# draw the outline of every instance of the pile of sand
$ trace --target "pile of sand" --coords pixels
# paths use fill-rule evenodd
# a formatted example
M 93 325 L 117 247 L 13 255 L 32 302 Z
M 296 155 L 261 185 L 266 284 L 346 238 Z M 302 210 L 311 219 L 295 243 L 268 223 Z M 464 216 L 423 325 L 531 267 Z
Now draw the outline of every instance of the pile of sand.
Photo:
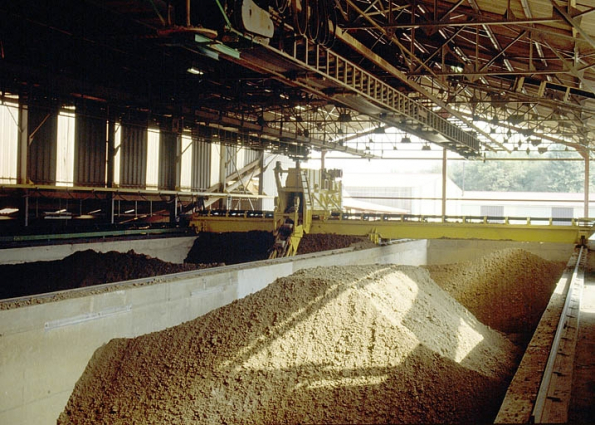
M 485 326 L 430 279 L 427 270 L 414 267 L 378 265 L 311 269 L 280 279 L 263 290 L 199 318 L 167 330 L 130 339 L 115 339 L 96 351 L 59 419 L 58 424 L 166 423 L 171 424 L 206 423 L 276 424 L 281 423 L 367 423 L 488 422 L 494 418 L 512 373 L 517 355 L 516 347 L 500 334 Z
M 511 248 L 496 251 L 475 261 L 445 265 L 425 266 L 430 272 L 432 279 L 468 309 L 483 323 L 495 329 L 508 333 L 532 334 L 535 329 L 556 285 L 566 266 L 565 263 L 551 262 L 524 250 Z

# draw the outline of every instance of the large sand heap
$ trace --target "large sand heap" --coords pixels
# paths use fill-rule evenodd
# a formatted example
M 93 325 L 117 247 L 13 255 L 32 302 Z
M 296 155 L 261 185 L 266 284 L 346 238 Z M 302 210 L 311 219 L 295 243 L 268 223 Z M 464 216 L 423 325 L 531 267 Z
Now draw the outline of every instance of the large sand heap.
M 495 329 L 508 333 L 532 334 L 535 329 L 556 285 L 566 266 L 564 263 L 549 261 L 522 249 L 511 248 L 496 251 L 472 262 L 464 262 L 453 264 L 428 266 L 432 279 L 468 309 L 483 323 Z
M 493 419 L 512 373 L 517 354 L 515 346 L 500 334 L 485 326 L 430 279 L 427 270 L 414 267 L 378 265 L 322 268 L 303 271 L 278 280 L 259 292 L 177 327 L 131 339 L 115 339 L 96 351 L 59 419 L 58 424 L 166 423 L 171 424 L 210 423 L 369 423 L 486 422 Z

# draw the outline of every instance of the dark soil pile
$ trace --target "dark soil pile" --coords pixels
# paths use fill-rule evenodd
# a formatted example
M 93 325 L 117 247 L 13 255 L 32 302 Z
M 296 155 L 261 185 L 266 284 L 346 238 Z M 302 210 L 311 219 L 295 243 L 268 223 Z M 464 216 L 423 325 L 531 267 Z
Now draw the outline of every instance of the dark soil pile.
M 115 252 L 99 253 L 92 250 L 86 250 L 77 252 L 61 260 L 36 262 L 0 266 L 0 274 L 2 282 L 0 286 L 0 299 L 4 299 L 91 286 L 99 284 L 123 281 L 193 270 L 213 266 L 206 264 L 175 264 L 167 262 L 130 251 L 126 253 Z
M 274 236 L 271 232 L 252 231 L 248 232 L 212 233 L 200 233 L 184 262 L 193 263 L 205 263 L 222 262 L 226 264 L 236 264 L 267 259 L 274 242 Z M 375 245 L 365 237 L 326 234 L 306 234 L 302 239 L 298 248 L 297 255 L 335 249 L 347 248 L 354 245 L 371 247 Z
M 261 260 L 267 259 L 269 249 L 274 245 L 274 238 L 271 232 L 255 231 L 248 232 L 210 233 L 200 233 L 184 261 L 188 263 L 224 263 L 228 265 Z
M 300 242 L 298 249 L 297 254 L 303 254 L 322 251 L 346 248 L 355 245 L 361 247 L 366 246 L 370 247 L 375 245 L 368 239 L 364 237 L 329 234 L 305 234 Z
M 200 423 L 255 424 L 343 423 L 487 423 L 493 420 L 512 374 L 518 354 L 515 346 L 503 336 L 478 322 L 471 314 L 431 280 L 427 271 L 416 267 L 374 265 L 308 269 L 276 281 L 263 290 L 179 326 L 131 339 L 115 339 L 97 350 L 75 388 L 57 424 L 118 424 L 131 423 L 188 424 Z
M 64 290 L 162 275 L 229 264 L 234 264 L 267 259 L 269 250 L 275 241 L 271 233 L 254 231 L 245 233 L 226 233 L 222 234 L 204 233 L 199 235 L 183 264 L 173 264 L 130 251 L 126 253 L 115 252 L 101 253 L 90 250 L 77 252 L 61 260 L 34 262 L 12 265 L 0 265 L 0 299 L 20 297 Z M 302 253 L 341 248 L 347 247 L 354 243 L 366 244 L 361 238 L 337 235 L 306 235 L 300 246 Z

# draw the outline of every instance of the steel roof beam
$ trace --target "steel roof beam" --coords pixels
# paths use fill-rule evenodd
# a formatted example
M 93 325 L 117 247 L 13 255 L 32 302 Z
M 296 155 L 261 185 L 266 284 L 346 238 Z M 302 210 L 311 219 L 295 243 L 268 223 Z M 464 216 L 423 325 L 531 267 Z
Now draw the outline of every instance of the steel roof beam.
M 556 0 L 550 0 L 553 7 L 555 11 L 559 13 L 564 19 L 567 23 L 571 25 L 573 29 L 577 31 L 591 46 L 595 48 L 595 39 L 590 36 L 580 25 L 576 20 L 565 11 L 562 7 L 557 4 Z M 572 37 L 575 39 L 577 37 Z
M 483 26 L 494 26 L 517 25 L 539 24 L 559 22 L 559 19 L 553 18 L 535 18 L 533 19 L 495 20 L 473 21 L 457 21 L 445 22 L 441 20 L 428 22 L 405 23 L 383 24 L 382 27 L 389 29 L 408 29 L 413 28 L 417 29 L 424 28 L 464 27 Z M 375 27 L 366 25 L 358 26 L 344 26 L 343 29 L 347 31 L 372 29 Z

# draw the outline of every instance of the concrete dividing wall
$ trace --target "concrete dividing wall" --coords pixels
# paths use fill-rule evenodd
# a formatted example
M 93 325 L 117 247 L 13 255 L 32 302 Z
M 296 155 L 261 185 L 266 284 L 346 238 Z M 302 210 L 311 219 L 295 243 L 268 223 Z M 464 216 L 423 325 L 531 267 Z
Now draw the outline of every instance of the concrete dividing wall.
M 72 243 L 20 248 L 12 248 L 0 249 L 0 264 L 13 264 L 37 261 L 45 261 L 60 260 L 76 252 L 90 249 L 99 252 L 115 251 L 124 253 L 133 250 L 138 254 L 143 254 L 169 262 L 176 263 L 183 263 L 197 236 L 190 236 L 186 237 L 176 237 L 145 239 L 137 239 L 113 241 L 100 241 L 85 243 Z
M 571 256 L 574 250 L 574 244 L 531 242 L 496 241 L 476 240 L 458 240 L 437 239 L 433 240 L 428 240 L 427 264 L 446 264 L 467 261 L 471 261 L 482 257 L 494 251 L 509 248 L 519 248 L 530 252 L 547 260 L 554 261 L 558 261 L 566 263 Z
M 182 273 L 154 279 L 161 282 L 153 285 L 137 286 L 153 279 L 144 279 L 125 283 L 100 285 L 113 290 L 97 294 L 89 293 L 90 289 L 78 290 L 80 297 L 8 310 L 0 310 L 0 425 L 55 424 L 69 397 L 73 388 L 96 349 L 114 338 L 130 337 L 161 330 L 190 320 L 263 288 L 279 277 L 289 275 L 300 269 L 322 266 L 381 263 L 417 265 L 427 264 L 427 241 L 421 240 L 356 251 L 348 249 L 305 255 L 288 259 L 267 260 L 255 263 Z

